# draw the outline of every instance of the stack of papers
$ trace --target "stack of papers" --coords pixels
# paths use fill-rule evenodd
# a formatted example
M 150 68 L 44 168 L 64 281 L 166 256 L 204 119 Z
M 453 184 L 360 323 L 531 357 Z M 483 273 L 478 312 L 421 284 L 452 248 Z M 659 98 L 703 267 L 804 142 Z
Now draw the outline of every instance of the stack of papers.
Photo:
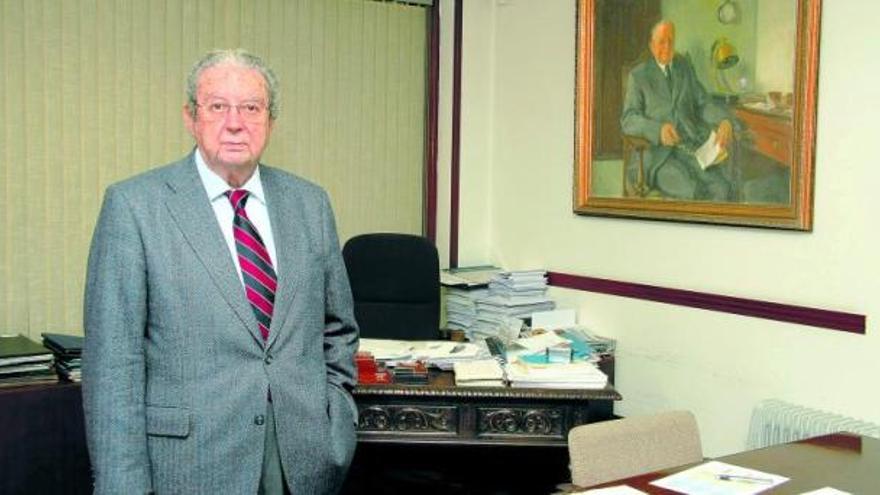
M 468 337 L 473 327 L 477 320 L 477 300 L 488 296 L 489 292 L 487 288 L 475 289 L 465 289 L 450 287 L 446 289 L 446 305 L 447 327 L 463 330 Z
M 499 268 L 491 265 L 485 265 L 481 266 L 476 266 L 442 270 L 440 274 L 440 283 L 445 286 L 450 287 L 472 288 L 481 287 L 486 287 L 494 276 L 501 271 Z
M 550 331 L 532 331 L 507 345 L 505 358 L 511 362 L 519 360 L 529 363 L 544 364 L 559 360 L 553 359 L 555 352 L 570 351 L 570 361 L 586 361 L 596 363 L 600 362 L 603 355 L 613 355 L 616 342 L 612 339 L 593 334 L 583 327 L 573 326 L 573 327 Z
M 61 379 L 68 381 L 77 382 L 81 382 L 81 358 L 83 343 L 83 337 L 70 335 L 49 333 L 43 333 L 43 345 L 54 353 L 56 371 Z
M 517 338 L 522 327 L 522 319 L 531 317 L 532 313 L 551 310 L 555 307 L 554 302 L 546 296 L 547 284 L 544 270 L 499 272 L 489 283 L 488 295 L 475 300 L 476 306 L 476 320 L 466 333 L 471 340 L 495 336 L 506 342 Z
M 491 387 L 497 387 L 504 386 L 504 372 L 500 364 L 494 359 L 480 359 L 482 360 L 455 362 L 453 368 L 455 375 L 455 381 L 457 386 Z
M 569 495 L 647 495 L 643 491 L 624 485 L 620 485 L 611 487 L 591 489 L 569 493 Z
M 370 352 L 377 361 L 382 361 L 388 366 L 392 367 L 402 362 L 421 361 L 427 365 L 446 370 L 451 370 L 456 362 L 489 358 L 490 354 L 485 345 L 450 341 L 413 341 L 382 339 L 371 339 L 365 338 L 360 340 L 360 351 Z
M 579 362 L 548 364 L 535 364 L 518 361 L 506 365 L 505 369 L 507 377 L 510 382 L 511 387 L 518 388 L 584 389 L 601 389 L 606 387 L 609 378 L 592 363 L 583 361 Z
M 478 310 L 478 316 L 475 322 L 465 334 L 468 339 L 472 341 L 483 340 L 490 337 L 495 337 L 504 342 L 509 342 L 518 338 L 525 324 L 523 320 L 516 317 L 497 314 Z
M 52 366 L 53 356 L 46 348 L 22 335 L 0 335 L 0 386 L 6 386 L 37 383 L 56 382 L 57 377 Z
M 546 270 L 524 270 L 520 271 L 499 272 L 489 283 L 489 288 L 492 294 L 513 301 L 521 299 L 543 298 L 547 287 Z

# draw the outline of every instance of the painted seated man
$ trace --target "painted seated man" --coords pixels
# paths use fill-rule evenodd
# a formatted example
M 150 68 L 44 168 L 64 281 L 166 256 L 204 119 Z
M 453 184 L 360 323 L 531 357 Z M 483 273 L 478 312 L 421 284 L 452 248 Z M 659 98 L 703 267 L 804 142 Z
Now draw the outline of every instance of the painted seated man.
M 713 101 L 697 78 L 693 66 L 687 58 L 675 53 L 675 25 L 669 21 L 662 21 L 653 26 L 649 47 L 653 58 L 636 66 L 629 74 L 621 119 L 623 134 L 642 137 L 652 144 L 644 153 L 644 178 L 646 187 L 666 198 L 690 200 L 727 201 L 734 200 L 734 187 L 729 175 L 728 152 L 734 137 L 733 119 L 725 107 Z M 709 139 L 714 130 L 715 140 L 721 150 L 718 161 L 704 169 L 694 155 L 694 151 Z M 633 183 L 638 172 L 631 157 L 624 157 L 627 168 L 627 180 Z

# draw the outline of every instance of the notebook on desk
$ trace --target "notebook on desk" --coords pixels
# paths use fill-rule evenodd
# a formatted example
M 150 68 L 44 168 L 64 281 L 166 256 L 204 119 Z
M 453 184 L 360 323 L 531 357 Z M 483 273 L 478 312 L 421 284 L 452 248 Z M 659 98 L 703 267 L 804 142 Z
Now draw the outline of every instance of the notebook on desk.
M 0 335 L 0 366 L 22 365 L 28 363 L 39 363 L 51 361 L 52 355 L 48 349 L 24 336 L 20 335 Z

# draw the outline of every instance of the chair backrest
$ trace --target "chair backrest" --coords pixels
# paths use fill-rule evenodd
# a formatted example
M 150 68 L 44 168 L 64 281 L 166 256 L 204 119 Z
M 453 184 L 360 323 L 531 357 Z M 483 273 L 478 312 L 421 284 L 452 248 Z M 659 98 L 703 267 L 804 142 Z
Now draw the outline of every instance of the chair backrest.
M 362 337 L 419 340 L 437 339 L 439 334 L 440 311 L 439 262 L 436 246 L 424 237 L 405 234 L 375 233 L 356 236 L 347 241 L 343 249 L 343 254 L 353 294 L 355 314 Z
M 703 460 L 699 431 L 693 414 L 687 411 L 673 411 L 644 416 L 626 418 L 583 425 L 570 430 L 568 440 L 572 483 L 580 487 L 585 487 L 680 465 L 699 462 Z

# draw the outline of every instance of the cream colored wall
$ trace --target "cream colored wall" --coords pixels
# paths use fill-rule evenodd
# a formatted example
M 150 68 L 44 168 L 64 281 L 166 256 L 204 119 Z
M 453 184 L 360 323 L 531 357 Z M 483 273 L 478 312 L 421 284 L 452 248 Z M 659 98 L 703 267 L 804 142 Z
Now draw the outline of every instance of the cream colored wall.
M 453 62 L 454 0 L 439 0 L 440 16 L 440 51 L 438 108 L 437 193 L 436 232 L 435 243 L 438 251 L 441 267 L 449 267 L 451 181 L 450 172 L 451 160 L 452 98 Z
M 462 252 L 489 251 L 488 260 L 510 268 L 541 266 L 551 270 L 858 313 L 868 315 L 867 334 L 863 336 L 765 320 L 569 290 L 552 290 L 561 306 L 578 308 L 580 320 L 597 332 L 619 339 L 617 386 L 625 398 L 615 409 L 624 416 L 684 407 L 697 413 L 706 455 L 715 456 L 743 449 L 752 406 L 761 399 L 774 397 L 880 422 L 880 401 L 873 387 L 880 370 L 880 339 L 872 316 L 880 311 L 877 215 L 880 210 L 880 169 L 864 151 L 875 141 L 871 111 L 880 107 L 876 81 L 880 73 L 874 60 L 880 40 L 874 35 L 880 4 L 871 0 L 839 0 L 825 2 L 822 22 L 814 231 L 810 233 L 577 216 L 571 213 L 575 18 L 575 0 L 482 0 L 465 4 L 465 27 L 492 33 L 491 37 L 466 33 L 465 59 L 486 61 L 487 66 L 465 66 L 463 94 L 491 97 L 491 102 L 464 98 L 465 114 L 483 125 L 464 126 L 462 168 L 484 167 L 489 174 L 462 180 L 465 217 L 482 216 L 488 233 L 461 230 Z M 481 204 L 488 191 L 489 206 L 476 212 L 471 204 Z M 486 80 L 494 81 L 491 90 L 485 90 Z

